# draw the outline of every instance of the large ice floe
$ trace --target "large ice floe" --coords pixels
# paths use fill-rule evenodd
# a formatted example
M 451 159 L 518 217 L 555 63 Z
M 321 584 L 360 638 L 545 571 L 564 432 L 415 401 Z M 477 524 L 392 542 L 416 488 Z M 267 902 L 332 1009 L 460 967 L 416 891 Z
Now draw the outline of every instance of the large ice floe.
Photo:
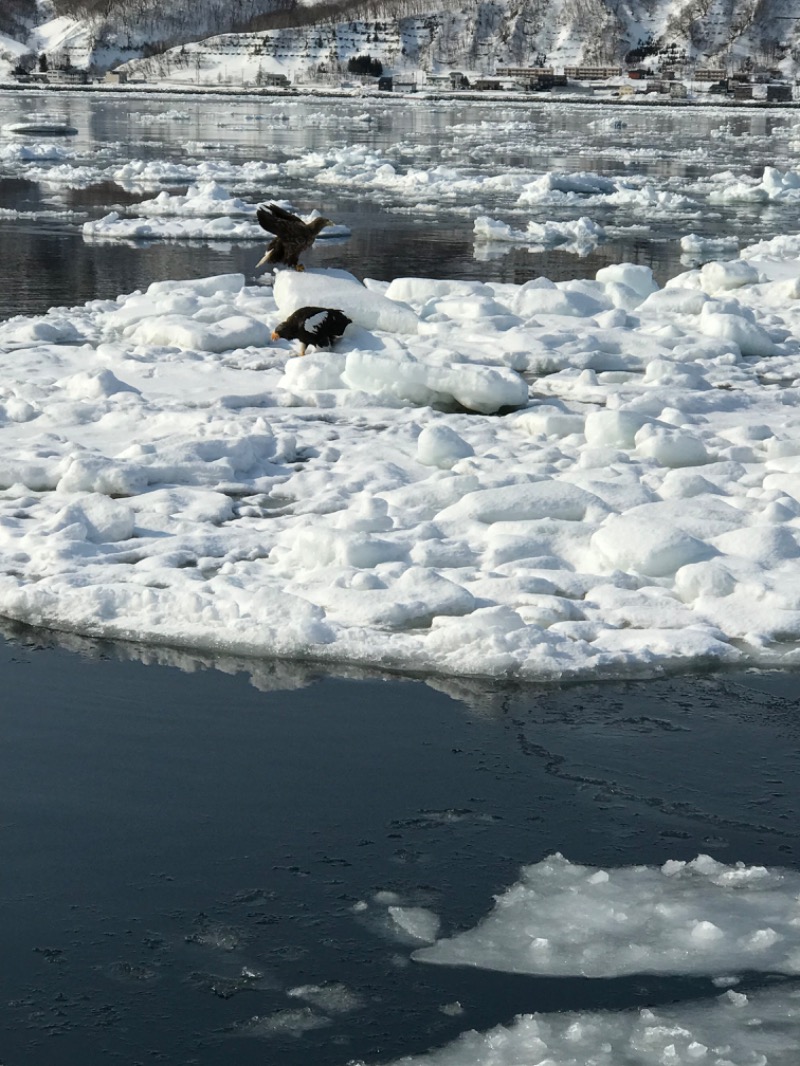
M 23 621 L 76 631 L 216 650 L 347 660 L 401 669 L 538 679 L 651 671 L 700 664 L 794 659 L 800 632 L 800 266 L 796 245 L 745 248 L 740 259 L 686 272 L 660 289 L 646 266 L 603 267 L 594 280 L 486 284 L 404 277 L 365 284 L 340 271 L 281 272 L 272 289 L 235 275 L 152 284 L 147 291 L 0 324 L 3 382 L 0 392 L 0 613 Z M 306 305 L 339 307 L 353 320 L 335 349 L 295 358 L 289 342 L 271 343 L 271 330 L 295 308 Z
M 793 1066 L 800 1047 L 800 989 L 795 981 L 780 978 L 800 974 L 800 874 L 788 870 L 720 863 L 703 854 L 690 862 L 671 860 L 658 867 L 599 868 L 574 864 L 557 854 L 522 869 L 519 881 L 496 898 L 491 913 L 474 928 L 416 950 L 412 956 L 420 963 L 467 966 L 535 975 L 605 979 L 638 974 L 707 975 L 713 979 L 704 998 L 644 1009 L 524 1014 L 485 1033 L 467 1031 L 446 1047 L 396 1061 L 395 1066 L 672 1066 Z M 416 939 L 434 939 L 439 921 L 431 914 L 427 923 L 415 922 L 411 927 Z M 763 975 L 756 990 L 741 991 L 741 975 Z M 381 904 L 384 894 L 379 894 L 366 908 Z M 390 915 L 403 908 L 389 906 Z

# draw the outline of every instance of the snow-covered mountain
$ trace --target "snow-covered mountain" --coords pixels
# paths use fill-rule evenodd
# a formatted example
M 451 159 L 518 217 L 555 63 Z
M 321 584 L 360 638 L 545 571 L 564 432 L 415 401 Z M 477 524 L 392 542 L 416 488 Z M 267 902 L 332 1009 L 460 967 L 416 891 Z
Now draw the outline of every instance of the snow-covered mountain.
M 22 39 L 33 57 L 46 53 L 50 63 L 67 58 L 72 66 L 106 70 L 124 63 L 149 78 L 208 83 L 257 83 L 270 74 L 303 75 L 340 72 L 353 56 L 368 55 L 380 61 L 387 72 L 460 70 L 491 73 L 506 65 L 546 65 L 555 67 L 620 63 L 632 50 L 644 58 L 670 52 L 700 64 L 740 68 L 744 63 L 783 68 L 790 73 L 800 64 L 800 0 L 459 0 L 351 0 L 302 5 L 293 0 L 231 0 L 223 5 L 213 0 L 95 0 L 4 0 L 5 16 L 0 28 L 0 52 L 12 66 L 19 61 L 13 44 Z

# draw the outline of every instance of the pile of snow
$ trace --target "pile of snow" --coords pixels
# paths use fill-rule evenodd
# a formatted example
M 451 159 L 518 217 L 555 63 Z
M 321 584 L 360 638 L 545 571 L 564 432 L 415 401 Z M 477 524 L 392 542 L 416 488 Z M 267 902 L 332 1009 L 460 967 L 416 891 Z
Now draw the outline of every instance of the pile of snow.
M 607 207 L 618 207 L 647 211 L 650 216 L 679 212 L 684 215 L 697 213 L 699 204 L 688 196 L 655 187 L 648 178 L 612 178 L 585 172 L 570 174 L 547 172 L 534 180 L 521 183 L 517 202 L 519 206 L 529 207 L 534 206 L 580 204 Z
M 739 245 L 738 238 L 734 236 L 712 237 L 714 238 L 704 237 L 695 233 L 689 233 L 681 238 L 680 245 L 683 253 L 690 259 L 706 261 L 728 254 L 732 257 L 737 256 Z
M 648 268 L 622 264 L 601 269 L 594 280 L 479 283 L 407 277 L 363 284 L 343 271 L 277 272 L 274 288 L 246 285 L 241 275 L 156 283 L 145 292 L 0 324 L 1 408 L 5 446 L 0 466 L 0 613 L 28 622 L 89 633 L 249 653 L 339 659 L 461 674 L 544 678 L 642 672 L 675 665 L 793 659 L 792 644 L 800 639 L 800 414 L 800 259 L 711 262 L 659 288 Z M 353 321 L 333 349 L 295 358 L 296 343 L 269 339 L 276 325 L 300 306 L 337 306 Z

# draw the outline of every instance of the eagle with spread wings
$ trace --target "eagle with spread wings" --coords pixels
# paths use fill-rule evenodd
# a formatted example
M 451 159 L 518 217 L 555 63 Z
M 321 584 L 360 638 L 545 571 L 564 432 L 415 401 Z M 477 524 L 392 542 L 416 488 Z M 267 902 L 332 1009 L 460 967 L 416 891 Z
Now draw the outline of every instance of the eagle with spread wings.
M 296 270 L 305 269 L 299 263 L 299 256 L 311 246 L 323 228 L 334 224 L 329 218 L 319 217 L 307 223 L 294 214 L 273 203 L 257 207 L 257 219 L 262 228 L 274 236 L 269 243 L 265 254 L 255 267 L 259 267 L 265 263 L 281 264 Z

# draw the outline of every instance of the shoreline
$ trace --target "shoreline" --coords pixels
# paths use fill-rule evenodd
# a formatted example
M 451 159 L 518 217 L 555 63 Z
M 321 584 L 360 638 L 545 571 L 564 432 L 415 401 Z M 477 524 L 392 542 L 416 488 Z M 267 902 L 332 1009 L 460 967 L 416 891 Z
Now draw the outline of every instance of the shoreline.
M 578 93 L 545 94 L 491 90 L 421 91 L 411 93 L 310 86 L 289 88 L 186 85 L 169 85 L 153 83 L 132 85 L 94 84 L 47 85 L 0 82 L 0 93 L 90 94 L 97 93 L 132 96 L 206 96 L 248 99 L 299 99 L 305 97 L 336 99 L 349 98 L 353 99 L 393 101 L 461 102 L 480 103 L 498 102 L 552 105 L 599 106 L 644 108 L 710 108 L 721 110 L 800 110 L 800 100 L 780 102 L 761 100 L 684 99 L 637 99 L 634 95 L 623 99 Z

